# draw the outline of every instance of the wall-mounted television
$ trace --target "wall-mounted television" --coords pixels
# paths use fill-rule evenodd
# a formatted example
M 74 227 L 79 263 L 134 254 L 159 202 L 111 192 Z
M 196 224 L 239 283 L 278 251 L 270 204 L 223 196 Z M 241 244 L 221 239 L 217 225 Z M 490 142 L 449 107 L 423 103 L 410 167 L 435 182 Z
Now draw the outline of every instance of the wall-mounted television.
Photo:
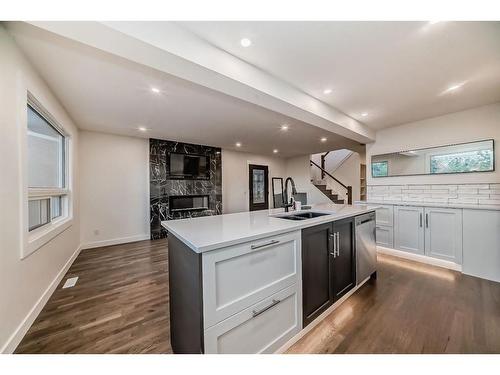
M 175 153 L 170 153 L 169 158 L 169 174 L 170 178 L 187 179 L 210 179 L 210 157 L 205 155 L 194 155 Z

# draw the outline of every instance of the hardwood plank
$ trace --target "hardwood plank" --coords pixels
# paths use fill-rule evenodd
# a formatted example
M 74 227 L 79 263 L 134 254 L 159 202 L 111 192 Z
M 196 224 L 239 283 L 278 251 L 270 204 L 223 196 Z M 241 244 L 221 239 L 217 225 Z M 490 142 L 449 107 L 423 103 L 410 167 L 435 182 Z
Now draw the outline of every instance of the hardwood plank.
M 379 255 L 378 280 L 366 284 L 317 326 L 289 349 L 287 353 L 500 353 L 500 284 L 461 274 L 457 272 L 384 255 Z M 145 241 L 82 251 L 17 349 L 15 353 L 171 353 L 170 339 L 167 241 L 163 240 Z M 77 284 L 74 288 L 60 289 L 66 278 L 80 276 Z
M 289 349 L 287 353 L 500 353 L 500 284 L 468 276 L 457 272 L 384 255 L 379 255 L 378 281 L 365 284 L 362 288 L 317 326 Z
M 168 260 L 166 239 L 154 241 L 144 241 L 82 251 L 16 350 L 16 353 L 171 353 L 169 323 L 168 288 Z M 66 278 L 74 276 L 80 277 L 75 287 L 66 289 L 61 288 Z

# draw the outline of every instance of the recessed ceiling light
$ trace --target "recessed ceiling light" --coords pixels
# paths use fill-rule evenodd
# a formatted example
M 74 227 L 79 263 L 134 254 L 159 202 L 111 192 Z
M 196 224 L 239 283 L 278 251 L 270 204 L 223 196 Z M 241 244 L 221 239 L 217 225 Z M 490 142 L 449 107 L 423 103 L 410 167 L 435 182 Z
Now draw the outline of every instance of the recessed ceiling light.
M 365 112 L 360 115 L 363 117 L 369 116 L 368 115 L 368 113 Z
M 275 152 L 275 154 L 279 152 L 279 150 L 278 149 L 274 149 L 273 152 L 274 154 Z
M 458 83 L 460 84 L 456 84 L 449 87 L 443 92 L 445 93 L 452 92 L 457 90 L 462 87 L 465 83 Z
M 286 124 L 282 124 L 284 125 L 281 125 L 281 130 L 283 131 L 287 131 L 289 128 L 290 127 Z
M 241 142 L 236 142 L 235 146 L 237 147 L 241 147 L 242 146 Z
M 142 132 L 146 132 L 147 130 L 147 128 L 142 126 L 138 127 L 138 130 Z
M 326 89 L 322 92 L 326 95 L 330 94 L 331 92 L 332 94 L 332 89 L 328 88 Z
M 152 86 L 151 91 L 155 93 L 160 93 L 160 89 L 156 88 L 157 87 L 153 87 Z
M 244 47 L 249 47 L 252 43 L 253 42 L 249 39 L 247 38 L 243 38 L 240 40 L 240 44 Z
M 325 137 L 323 137 L 319 140 L 322 142 L 326 142 L 327 140 L 327 138 Z

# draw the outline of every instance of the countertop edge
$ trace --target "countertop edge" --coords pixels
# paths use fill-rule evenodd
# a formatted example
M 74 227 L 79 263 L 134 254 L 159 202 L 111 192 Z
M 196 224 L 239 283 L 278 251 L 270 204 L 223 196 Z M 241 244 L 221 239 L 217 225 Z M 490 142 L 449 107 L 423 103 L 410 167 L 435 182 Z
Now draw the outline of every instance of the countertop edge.
M 461 203 L 453 204 L 442 203 L 422 202 L 396 201 L 381 201 L 375 200 L 371 201 L 370 200 L 366 201 L 355 201 L 353 205 L 391 205 L 412 206 L 444 208 L 466 209 L 479 210 L 500 211 L 500 205 L 479 205 L 471 204 L 473 205 L 465 204 L 459 204 Z
M 379 204 L 370 204 L 360 203 L 355 205 L 371 206 L 366 211 L 357 213 L 334 214 L 297 222 L 290 221 L 290 227 L 273 230 L 268 231 L 270 232 L 259 233 L 252 235 L 245 236 L 216 243 L 212 243 L 204 246 L 196 246 L 183 236 L 178 233 L 168 225 L 170 221 L 162 221 L 161 224 L 168 232 L 172 234 L 196 253 L 202 253 L 224 248 L 227 247 L 252 241 L 258 239 L 265 238 L 270 236 L 282 234 L 304 229 L 313 226 L 336 221 L 350 217 L 353 217 L 374 211 L 378 208 Z

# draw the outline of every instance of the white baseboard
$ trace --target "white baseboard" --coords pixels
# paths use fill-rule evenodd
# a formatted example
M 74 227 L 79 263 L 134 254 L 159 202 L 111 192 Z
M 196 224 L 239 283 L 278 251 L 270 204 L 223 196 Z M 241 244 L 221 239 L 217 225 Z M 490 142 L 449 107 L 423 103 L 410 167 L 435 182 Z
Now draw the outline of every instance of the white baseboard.
M 80 245 L 71 256 L 47 288 L 15 331 L 10 337 L 4 346 L 0 349 L 0 353 L 13 353 L 16 348 L 35 320 L 67 272 L 82 249 Z
M 462 266 L 459 264 L 453 262 L 435 258 L 430 257 L 423 255 L 410 253 L 390 248 L 379 246 L 377 246 L 377 251 L 378 253 L 390 255 L 418 262 L 440 267 L 457 271 L 462 272 Z
M 275 354 L 281 354 L 287 351 L 289 348 L 303 337 L 320 323 L 335 310 L 345 301 L 360 288 L 371 278 L 368 277 L 337 301 L 314 320 L 308 325 L 299 332 L 275 352 Z
M 140 235 L 118 238 L 107 240 L 89 242 L 81 245 L 82 249 L 89 249 L 99 247 L 109 246 L 138 241 L 146 240 L 150 239 L 150 235 L 148 234 L 140 234 Z

